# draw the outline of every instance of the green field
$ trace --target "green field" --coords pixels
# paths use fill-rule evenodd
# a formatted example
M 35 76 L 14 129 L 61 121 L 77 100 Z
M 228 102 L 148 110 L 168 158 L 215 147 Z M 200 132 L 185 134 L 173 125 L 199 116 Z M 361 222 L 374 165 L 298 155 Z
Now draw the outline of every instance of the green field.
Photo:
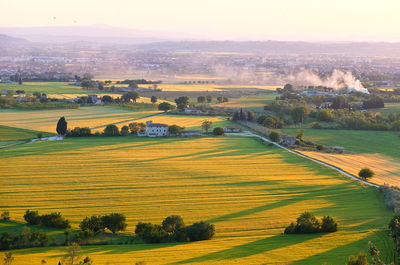
M 385 103 L 385 107 L 384 108 L 376 109 L 372 110 L 373 112 L 380 113 L 384 115 L 386 115 L 390 113 L 394 113 L 395 114 L 400 113 L 400 103 Z
M 390 131 L 374 131 L 352 130 L 336 130 L 314 129 L 304 129 L 304 138 L 319 144 L 334 146 L 343 146 L 346 150 L 358 153 L 363 153 L 367 154 L 378 153 L 400 160 L 400 138 L 398 133 Z M 281 129 L 282 132 L 295 136 L 299 129 Z
M 21 85 L 14 83 L 0 83 L 0 89 L 7 89 L 15 91 L 18 90 L 23 90 L 27 93 L 31 94 L 34 92 L 39 92 L 49 94 L 83 94 L 81 93 L 88 94 L 95 94 L 97 91 L 84 90 L 79 86 L 71 85 L 67 82 L 25 82 Z
M 382 197 L 375 188 L 365 186 L 324 167 L 251 138 L 226 136 L 202 138 L 165 138 L 155 139 L 132 137 L 107 137 L 67 139 L 63 141 L 30 143 L 2 150 L 0 197 L 1 209 L 7 209 L 15 220 L 21 221 L 25 209 L 39 210 L 42 214 L 58 210 L 70 220 L 75 228 L 86 215 L 120 212 L 127 215 L 128 233 L 133 233 L 135 224 L 139 221 L 160 223 L 167 215 L 180 214 L 188 225 L 201 219 L 216 224 L 216 237 L 212 240 L 189 243 L 83 246 L 83 254 L 91 256 L 96 264 L 132 264 L 142 260 L 149 264 L 314 264 L 344 264 L 348 256 L 366 250 L 368 241 L 373 241 L 380 249 L 385 261 L 392 256 L 392 244 L 386 227 L 392 213 L 385 209 Z M 339 231 L 331 234 L 283 235 L 283 229 L 303 211 L 311 211 L 319 217 L 330 215 L 339 221 Z M 39 264 L 43 258 L 50 264 L 56 264 L 65 251 L 64 247 L 48 247 L 13 251 L 16 264 Z

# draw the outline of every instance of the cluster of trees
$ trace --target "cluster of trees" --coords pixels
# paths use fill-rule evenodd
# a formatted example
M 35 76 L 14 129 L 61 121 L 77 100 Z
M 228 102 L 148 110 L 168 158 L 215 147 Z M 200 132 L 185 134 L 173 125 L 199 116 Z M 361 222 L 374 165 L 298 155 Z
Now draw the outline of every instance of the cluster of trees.
M 215 230 L 214 225 L 208 223 L 203 221 L 197 222 L 189 226 L 186 226 L 182 218 L 176 215 L 172 215 L 164 219 L 161 225 L 149 223 L 145 223 L 139 222 L 136 227 L 135 231 L 136 235 L 147 243 L 177 242 L 208 240 L 212 238 L 215 234 Z
M 5 250 L 23 248 L 46 246 L 48 243 L 49 239 L 47 234 L 41 230 L 37 231 L 31 231 L 29 227 L 24 227 L 20 233 L 16 235 L 12 234 L 7 231 L 3 232 L 0 237 L 0 250 Z
M 75 127 L 75 128 L 71 130 L 67 130 L 65 134 L 68 137 L 85 137 L 92 136 L 91 129 L 88 127 Z
M 284 120 L 277 116 L 266 115 L 262 115 L 256 118 L 257 123 L 263 126 L 274 129 L 278 129 L 283 128 L 284 124 Z
M 217 97 L 217 98 L 218 103 L 222 103 L 227 102 L 230 100 L 226 97 L 219 96 L 221 97 Z
M 233 113 L 232 120 L 235 121 L 239 121 L 237 120 L 244 121 L 253 121 L 255 120 L 255 116 L 254 112 L 249 110 L 250 111 L 243 111 L 242 107 L 240 110 Z
M 178 110 L 182 111 L 188 106 L 189 102 L 189 97 L 186 96 L 182 96 L 177 98 L 176 97 L 175 101 Z
M 156 81 L 143 79 L 137 79 L 129 80 L 131 79 L 127 79 L 122 81 L 117 81 L 116 84 L 129 84 L 127 85 L 133 84 L 137 84 L 135 85 L 142 84 L 160 84 L 163 82 L 160 80 Z
M 106 228 L 114 234 L 120 231 L 124 231 L 127 227 L 125 215 L 120 213 L 110 213 L 112 214 L 101 215 L 103 216 L 98 215 L 94 215 L 90 217 L 87 217 L 83 219 L 79 226 L 82 231 L 89 231 L 95 234 L 102 232 L 104 232 Z
M 370 241 L 368 243 L 369 247 L 368 248 L 368 254 L 370 255 L 372 263 L 370 264 L 375 265 L 385 265 L 387 264 L 383 262 L 380 257 L 380 252 L 378 248 Z M 368 259 L 366 253 L 362 252 L 360 252 L 357 256 L 351 255 L 348 260 L 346 264 L 347 265 L 369 265 Z M 395 263 L 393 262 L 389 264 L 386 265 L 394 265 Z
M 324 216 L 322 219 L 322 224 L 311 212 L 303 212 L 297 219 L 296 224 L 292 222 L 287 228 L 286 226 L 284 233 L 287 234 L 295 234 L 316 233 L 328 233 L 337 231 L 337 223 L 332 217 L 328 216 Z
M 197 102 L 200 103 L 206 103 L 204 102 L 211 103 L 212 101 L 212 96 L 210 95 L 206 95 L 208 96 L 200 96 L 197 98 Z
M 176 109 L 175 108 L 175 106 L 167 102 L 162 102 L 164 103 L 160 103 L 158 106 L 158 110 L 160 110 L 166 112 L 170 110 Z
M 61 213 L 54 212 L 49 214 L 39 215 L 38 211 L 33 211 L 27 210 L 24 215 L 24 219 L 28 224 L 33 225 L 37 225 L 49 227 L 67 229 L 65 228 L 70 228 L 70 222 L 61 215 Z
M 71 137 L 77 137 L 100 136 L 128 136 L 129 134 L 136 135 L 140 132 L 144 132 L 147 126 L 143 123 L 138 123 L 134 122 L 124 126 L 119 129 L 117 125 L 111 124 L 112 125 L 107 125 L 104 130 L 102 134 L 101 132 L 92 133 L 90 128 L 86 127 L 75 127 L 74 129 L 66 131 L 66 136 Z

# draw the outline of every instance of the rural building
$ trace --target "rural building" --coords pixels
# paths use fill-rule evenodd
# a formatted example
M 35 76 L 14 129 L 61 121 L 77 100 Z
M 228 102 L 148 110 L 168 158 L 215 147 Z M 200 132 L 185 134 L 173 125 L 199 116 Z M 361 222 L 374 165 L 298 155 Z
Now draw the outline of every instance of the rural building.
M 199 136 L 201 135 L 200 131 L 182 131 L 181 134 L 181 136 Z
M 332 147 L 332 150 L 337 153 L 344 153 L 345 150 L 344 147 L 339 146 L 336 146 Z
M 146 124 L 145 136 L 152 137 L 156 137 L 167 136 L 168 130 L 168 125 L 166 124 L 156 123 L 152 123 L 152 121 L 147 121 Z
M 280 144 L 284 144 L 289 146 L 294 145 L 295 145 L 296 141 L 296 138 L 291 136 L 281 135 Z
M 184 111 L 185 113 L 192 114 L 201 114 L 204 113 L 200 110 L 191 108 L 185 108 Z
M 240 132 L 242 131 L 242 127 L 240 126 L 225 126 L 224 129 L 225 132 Z

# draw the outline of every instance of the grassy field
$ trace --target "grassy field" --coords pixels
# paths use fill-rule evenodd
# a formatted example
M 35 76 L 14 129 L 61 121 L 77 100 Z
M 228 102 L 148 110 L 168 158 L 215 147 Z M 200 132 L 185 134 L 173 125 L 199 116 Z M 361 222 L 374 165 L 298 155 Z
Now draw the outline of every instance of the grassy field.
M 263 94 L 249 97 L 244 97 L 236 99 L 232 99 L 231 101 L 223 103 L 215 104 L 214 107 L 231 108 L 235 108 L 239 109 L 241 108 L 245 109 L 249 109 L 257 111 L 262 111 L 265 105 L 269 103 L 275 99 L 278 94 L 276 93 L 267 93 Z
M 315 152 L 305 152 L 309 155 L 340 167 L 348 171 L 353 174 L 357 175 L 359 170 L 363 167 L 368 167 L 375 171 L 376 177 L 370 181 L 380 184 L 388 183 L 388 184 L 400 186 L 400 138 L 398 133 L 386 131 L 368 131 L 346 130 L 327 130 L 305 129 L 305 139 L 320 144 L 332 146 L 342 146 L 347 150 L 356 154 L 330 154 Z M 283 129 L 282 131 L 290 135 L 296 135 L 296 129 Z
M 173 214 L 181 215 L 187 224 L 204 219 L 216 225 L 216 237 L 209 241 L 178 244 L 152 244 L 89 246 L 83 247 L 83 254 L 91 256 L 96 264 L 132 264 L 142 260 L 149 264 L 321 264 L 326 261 L 330 264 L 344 264 L 348 256 L 366 250 L 368 241 L 373 241 L 380 249 L 384 260 L 392 256 L 391 241 L 386 227 L 391 214 L 384 206 L 382 197 L 376 190 L 342 176 L 331 170 L 277 148 L 262 144 L 259 140 L 231 136 L 214 138 L 163 138 L 157 139 L 126 137 L 78 138 L 54 142 L 36 142 L 2 150 L 0 197 L 1 209 L 9 210 L 12 218 L 22 222 L 22 215 L 26 209 L 38 210 L 42 213 L 59 211 L 72 221 L 74 228 L 87 215 L 121 212 L 127 215 L 128 232 L 133 232 L 135 224 L 139 221 L 159 223 L 167 216 Z M 312 211 L 319 217 L 330 214 L 339 221 L 339 231 L 331 234 L 296 235 L 282 235 L 283 229 L 303 211 Z M 39 264 L 43 258 L 50 264 L 56 263 L 65 252 L 63 247 L 48 247 L 14 251 L 15 264 Z
M 31 94 L 34 92 L 39 92 L 49 94 L 96 94 L 96 91 L 85 90 L 78 86 L 71 85 L 67 82 L 25 82 L 21 85 L 14 83 L 0 83 L 0 89 L 20 90 L 24 90 L 27 93 Z
M 383 108 L 372 110 L 373 112 L 380 113 L 384 115 L 386 115 L 390 113 L 394 113 L 395 114 L 400 113 L 400 103 L 385 103 L 385 108 Z
M 0 109 L 0 125 L 10 126 L 14 127 L 46 132 L 55 133 L 56 125 L 58 120 L 61 116 L 65 116 L 69 128 L 73 128 L 77 126 L 82 127 L 88 127 L 92 128 L 118 122 L 141 118 L 159 113 L 159 111 L 134 111 L 124 108 L 109 106 L 92 106 L 88 107 L 82 107 L 78 109 L 68 109 L 46 110 L 22 111 L 11 109 Z

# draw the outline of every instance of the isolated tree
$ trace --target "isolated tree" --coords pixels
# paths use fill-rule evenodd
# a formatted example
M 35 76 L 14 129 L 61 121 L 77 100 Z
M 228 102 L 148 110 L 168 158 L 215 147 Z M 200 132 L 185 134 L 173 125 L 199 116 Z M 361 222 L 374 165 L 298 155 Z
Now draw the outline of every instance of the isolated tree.
M 119 130 L 117 126 L 113 124 L 109 125 L 108 124 L 104 130 L 104 135 L 107 136 L 118 136 L 120 135 Z
M 104 91 L 104 82 L 100 81 L 97 81 L 97 85 L 98 89 L 102 91 L 103 89 Z
M 23 216 L 25 221 L 29 224 L 32 225 L 38 225 L 40 223 L 41 219 L 39 214 L 38 211 L 34 211 L 26 210 L 25 215 Z
M 81 249 L 79 245 L 79 244 L 74 242 L 66 249 L 67 253 L 66 254 L 62 260 L 62 264 L 65 265 L 75 265 L 78 261 L 80 259 L 80 255 Z
M 367 168 L 362 168 L 359 172 L 358 174 L 360 178 L 364 179 L 365 180 L 366 180 L 373 177 L 374 176 L 374 172 L 371 169 Z
M 9 211 L 3 211 L 1 214 L 1 220 L 8 221 L 10 220 L 10 215 Z
M 64 117 L 61 117 L 58 121 L 57 125 L 56 130 L 59 136 L 64 136 L 66 134 L 67 130 L 67 123 Z
M 138 92 L 134 91 L 132 91 L 125 93 L 122 97 L 122 99 L 123 101 L 128 103 L 132 101 L 135 103 L 138 98 L 140 98 L 140 94 Z
M 158 106 L 158 109 L 163 111 L 166 112 L 172 109 L 173 106 L 170 103 L 166 102 L 162 102 L 164 103 L 160 103 Z
M 325 216 L 322 218 L 321 231 L 322 232 L 328 233 L 332 232 L 336 232 L 337 230 L 337 224 L 335 220 L 331 217 L 329 216 Z
M 293 120 L 295 124 L 299 123 L 303 123 L 304 122 L 306 117 L 309 113 L 310 112 L 308 108 L 303 106 L 299 107 L 297 107 L 293 109 L 292 108 L 291 115 Z
M 146 130 L 146 125 L 144 123 L 140 123 L 134 122 L 128 125 L 130 130 L 131 134 L 135 134 L 135 135 L 140 132 L 142 132 Z
M 12 252 L 8 252 L 4 253 L 5 255 L 4 260 L 3 258 L 4 265 L 11 265 L 14 259 L 14 256 L 13 258 Z
M 207 134 L 210 128 L 211 128 L 213 123 L 211 122 L 213 121 L 205 120 L 201 123 L 203 124 L 201 125 L 203 130 L 204 130 Z
M 112 103 L 113 102 L 113 98 L 112 97 L 108 95 L 104 95 L 101 100 L 103 103 Z
M 204 96 L 199 96 L 197 99 L 198 103 L 204 103 L 206 101 L 206 97 Z
M 151 101 L 154 105 L 157 101 L 158 100 L 156 96 L 151 96 Z
M 95 234 L 100 232 L 104 231 L 105 227 L 103 220 L 101 216 L 92 216 L 90 217 L 85 217 L 79 225 L 80 229 L 83 230 L 90 230 L 94 232 Z
M 183 111 L 187 106 L 189 102 L 189 98 L 186 96 L 182 96 L 180 97 L 175 99 L 175 101 L 177 105 L 178 110 L 179 110 Z
M 213 134 L 217 136 L 221 136 L 225 134 L 223 133 L 225 133 L 223 128 L 221 127 L 216 127 L 215 129 L 214 127 Z
M 129 133 L 129 127 L 125 125 L 125 127 L 124 125 L 121 129 L 121 133 L 120 131 L 121 136 L 127 136 Z
M 269 135 L 269 139 L 274 142 L 279 142 L 280 140 L 280 134 L 278 132 L 272 131 Z
M 255 119 L 255 115 L 253 111 L 247 111 L 247 121 L 254 121 Z
M 172 135 L 176 135 L 174 136 L 180 135 L 180 134 L 184 129 L 185 128 L 177 125 L 170 125 L 169 127 L 168 125 L 168 130 L 171 136 Z
M 102 219 L 104 226 L 104 227 L 108 229 L 114 234 L 117 232 L 125 230 L 127 225 L 126 222 L 126 218 L 124 214 L 116 213 L 111 213 L 111 214 L 103 216 Z
M 206 98 L 207 102 L 210 103 L 211 103 L 212 99 L 212 96 L 211 95 L 207 95 Z

